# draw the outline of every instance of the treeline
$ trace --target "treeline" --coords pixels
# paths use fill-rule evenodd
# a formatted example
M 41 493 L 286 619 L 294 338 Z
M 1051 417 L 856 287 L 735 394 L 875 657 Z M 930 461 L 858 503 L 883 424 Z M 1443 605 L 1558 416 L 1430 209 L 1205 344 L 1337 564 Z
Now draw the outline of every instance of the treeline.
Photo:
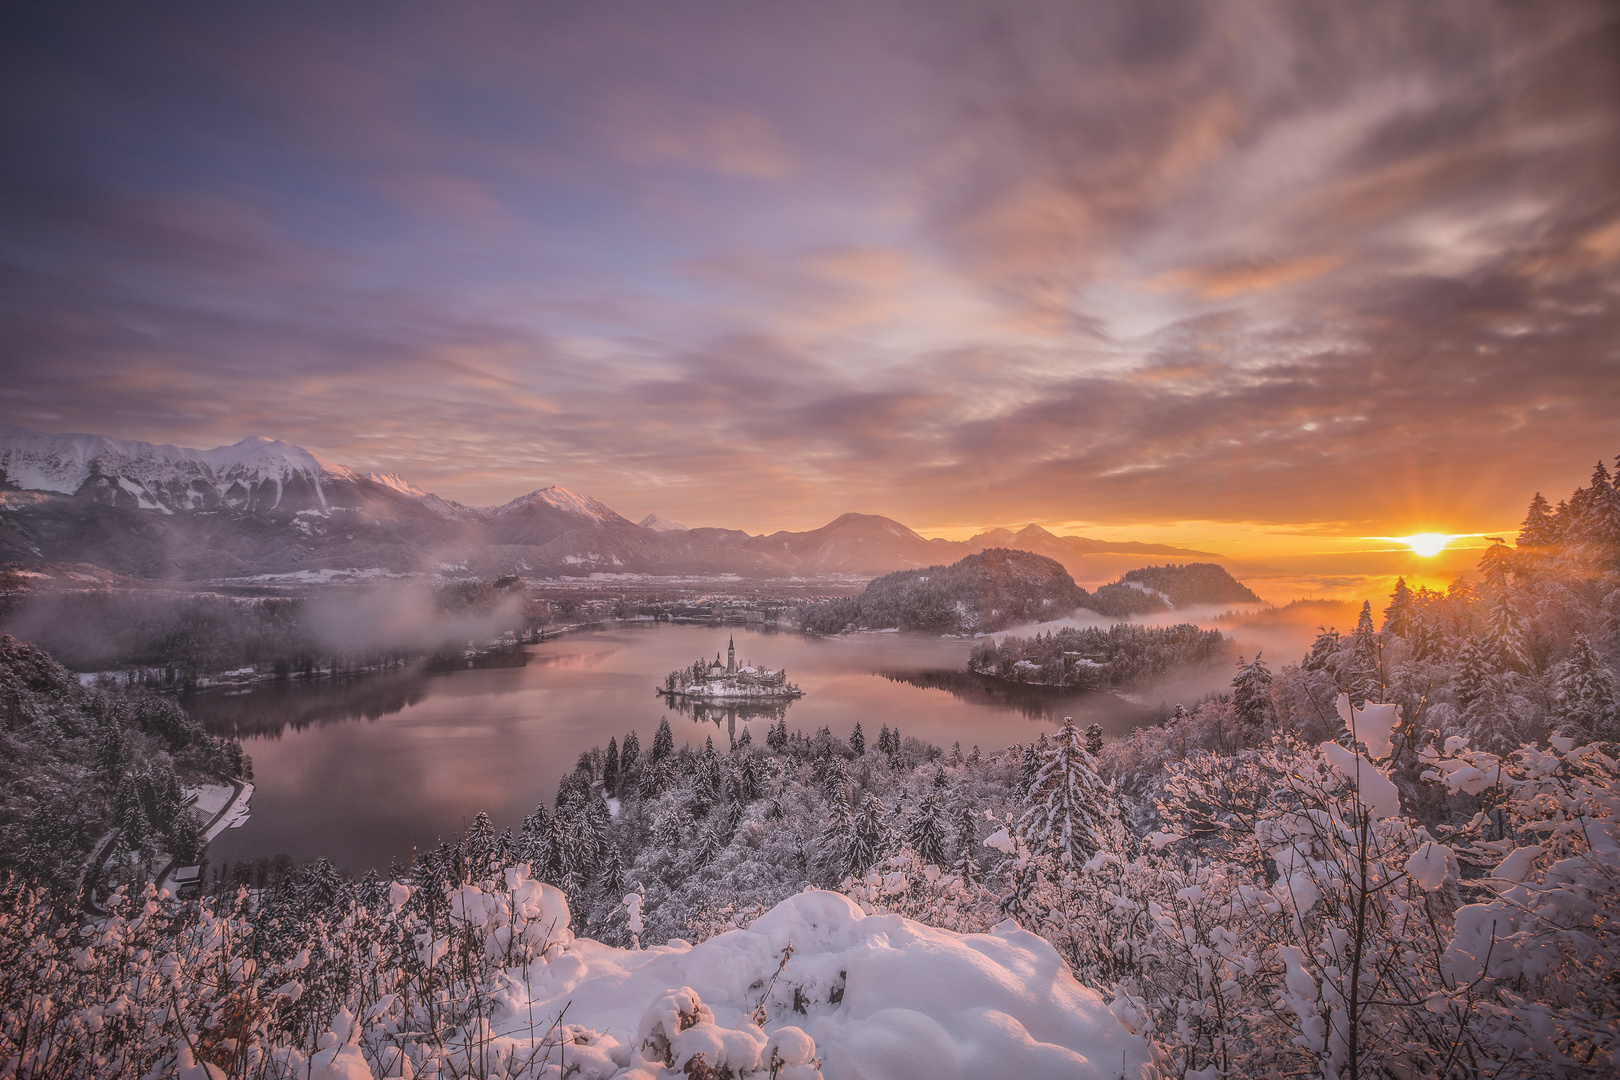
M 1063 628 L 1026 638 L 1010 635 L 976 644 L 968 663 L 969 670 L 1009 681 L 1080 689 L 1133 687 L 1146 685 L 1181 667 L 1227 662 L 1235 655 L 1231 645 L 1218 630 L 1205 630 L 1190 624 L 1158 628 L 1122 623 L 1105 628 Z
M 181 787 L 220 775 L 249 777 L 252 765 L 237 741 L 210 737 L 171 699 L 144 693 L 116 693 L 81 687 L 74 677 L 37 647 L 0 634 L 0 873 L 13 870 L 70 902 L 98 842 L 115 830 L 110 859 L 96 864 L 114 881 L 151 874 L 161 854 L 188 861 L 198 857 L 200 821 L 182 805 Z M 87 892 L 102 883 L 85 880 Z
M 800 625 L 809 632 L 831 634 L 850 629 L 896 629 L 934 634 L 968 634 L 994 631 L 1018 624 L 1063 617 L 1088 602 L 1088 595 L 1058 562 L 1045 556 L 1010 549 L 989 549 L 951 564 L 893 573 L 873 580 L 862 594 L 806 606 L 800 614 Z

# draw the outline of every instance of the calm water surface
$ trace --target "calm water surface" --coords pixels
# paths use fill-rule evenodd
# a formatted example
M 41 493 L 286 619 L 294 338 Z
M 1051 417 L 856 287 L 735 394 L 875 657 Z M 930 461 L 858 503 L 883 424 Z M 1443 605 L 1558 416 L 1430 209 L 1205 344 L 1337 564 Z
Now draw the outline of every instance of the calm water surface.
M 578 633 L 527 648 L 528 666 L 431 674 L 412 670 L 333 683 L 260 685 L 247 694 L 206 691 L 185 703 L 212 732 L 239 736 L 254 760 L 256 786 L 249 823 L 216 838 L 207 854 L 213 864 L 285 853 L 300 861 L 324 856 L 347 871 L 381 868 L 462 831 L 482 808 L 502 827 L 515 827 L 537 802 L 548 801 L 581 752 L 635 729 L 645 751 L 661 717 L 668 714 L 677 739 L 699 744 L 712 735 L 721 750 L 747 727 L 761 741 L 773 716 L 740 714 L 696 715 L 669 710 L 652 691 L 668 671 L 722 651 L 734 634 L 739 662 L 782 668 L 806 693 L 785 707 L 789 729 L 847 734 L 859 720 L 870 744 L 882 723 L 948 748 L 953 741 L 990 751 L 1055 728 L 1067 714 L 1119 736 L 1135 725 L 1145 711 L 1110 694 L 1061 695 L 986 685 L 962 674 L 972 642 L 881 634 L 825 639 L 757 630 L 647 623 Z

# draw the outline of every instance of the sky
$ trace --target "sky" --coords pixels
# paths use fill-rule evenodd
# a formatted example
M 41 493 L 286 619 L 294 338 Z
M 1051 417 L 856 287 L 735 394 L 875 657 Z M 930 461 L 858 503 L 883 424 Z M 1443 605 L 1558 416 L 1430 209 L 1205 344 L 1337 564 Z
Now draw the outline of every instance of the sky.
M 881 513 L 942 537 L 1034 521 L 1056 531 L 1288 557 L 1391 547 L 1366 537 L 1511 531 L 1536 489 L 1557 501 L 1620 451 L 1620 13 L 1612 3 L 987 2 L 327 2 L 130 4 L 0 0 L 0 412 L 10 424 L 206 447 L 266 434 L 359 469 L 391 471 L 459 502 L 493 505 L 552 482 L 596 496 L 623 513 L 761 531 L 815 527 L 846 511 Z

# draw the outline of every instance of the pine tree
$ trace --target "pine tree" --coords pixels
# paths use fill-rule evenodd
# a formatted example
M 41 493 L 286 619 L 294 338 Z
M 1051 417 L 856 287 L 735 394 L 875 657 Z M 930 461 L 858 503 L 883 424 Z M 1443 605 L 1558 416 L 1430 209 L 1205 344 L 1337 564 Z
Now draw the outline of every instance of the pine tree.
M 1620 680 L 1584 635 L 1577 635 L 1571 655 L 1554 669 L 1554 695 L 1559 707 L 1559 725 L 1563 733 L 1581 743 L 1599 741 L 1620 741 Z
M 1254 727 L 1262 726 L 1272 719 L 1273 713 L 1270 689 L 1274 678 L 1262 659 L 1262 654 L 1258 653 L 1253 661 L 1246 664 L 1240 654 L 1237 664 L 1239 670 L 1232 682 L 1234 711 L 1241 722 Z
M 695 866 L 702 867 L 713 861 L 727 847 L 726 840 L 720 835 L 719 822 L 710 822 L 699 834 L 696 846 L 693 853 Z
M 1325 672 L 1333 675 L 1333 662 L 1340 649 L 1341 643 L 1341 636 L 1335 628 L 1319 628 L 1319 632 L 1314 640 L 1310 651 L 1303 663 L 1304 670 L 1311 672 Z
M 1359 708 L 1369 700 L 1381 698 L 1380 645 L 1374 625 L 1369 601 L 1364 601 L 1355 630 L 1350 639 L 1350 655 L 1348 675 L 1348 692 L 1353 703 Z
M 1025 810 L 1014 828 L 1018 837 L 1033 853 L 1055 852 L 1069 861 L 1082 862 L 1102 844 L 1102 825 L 1107 815 L 1108 791 L 1094 770 L 1092 757 L 1085 751 L 1080 733 L 1068 717 L 1048 747 L 1039 752 L 1034 779 L 1022 800 Z
M 1093 722 L 1088 724 L 1085 733 L 1085 743 L 1087 751 L 1094 758 L 1101 754 L 1104 747 L 1104 739 L 1102 730 L 1099 724 Z
M 850 804 L 847 789 L 839 791 L 828 799 L 828 820 L 817 836 L 815 845 L 834 878 L 841 878 L 850 872 L 846 868 L 850 863 L 849 855 L 853 842 L 855 823 L 855 816 Z
M 892 755 L 893 751 L 891 740 L 891 734 L 888 726 L 885 722 L 881 727 L 877 745 L 878 752 L 888 755 Z
M 761 789 L 760 771 L 758 762 L 754 754 L 744 754 L 734 775 L 734 783 L 735 801 L 746 804 L 755 801 L 760 797 Z
M 487 812 L 480 810 L 469 828 L 466 839 L 466 847 L 470 873 L 473 880 L 480 880 L 490 875 L 494 860 L 496 845 L 496 833 L 492 821 Z
M 672 733 L 667 715 L 660 719 L 660 722 L 654 737 L 650 753 L 650 761 L 655 764 L 662 761 L 673 752 L 674 744 Z
M 1515 543 L 1519 549 L 1552 547 L 1556 540 L 1556 529 L 1555 518 L 1551 507 L 1541 493 L 1537 492 L 1531 501 Z
M 607 849 L 598 881 L 604 896 L 615 901 L 624 890 L 624 864 L 620 850 L 616 842 L 611 842 Z
M 1509 576 L 1514 572 L 1515 567 L 1513 551 L 1500 541 L 1493 538 L 1493 542 L 1482 554 L 1478 566 L 1487 587 L 1493 590 L 1500 590 L 1506 588 Z
M 1411 629 L 1413 610 L 1413 595 L 1402 576 L 1392 592 L 1389 604 L 1384 611 L 1382 633 L 1403 638 L 1407 637 Z
M 618 795 L 619 755 L 616 740 L 611 737 L 603 760 L 602 773 L 603 792 L 610 797 Z
M 745 725 L 741 734 L 737 739 L 733 748 L 739 751 L 744 750 L 751 746 L 753 741 L 750 729 Z
M 103 723 L 98 744 L 96 762 L 98 771 L 109 788 L 116 788 L 123 776 L 127 753 L 122 725 L 115 716 L 108 716 Z
M 1452 682 L 1459 709 L 1466 714 L 1478 701 L 1486 681 L 1493 671 L 1493 666 L 1487 659 L 1486 651 L 1477 638 L 1470 636 L 1463 644 L 1457 655 L 1453 670 Z
M 114 823 L 119 832 L 121 841 L 130 851 L 139 851 L 149 842 L 152 832 L 135 778 L 126 775 L 119 785 L 114 798 Z
M 1591 486 L 1586 491 L 1585 505 L 1578 528 L 1577 538 L 1591 553 L 1591 558 L 1604 563 L 1613 563 L 1620 554 L 1620 494 L 1601 459 L 1594 469 Z
M 982 884 L 983 874 L 976 857 L 979 842 L 977 837 L 978 815 L 965 800 L 958 805 L 955 828 L 957 855 L 950 869 L 967 885 Z
M 874 865 L 890 854 L 894 846 L 892 834 L 882 802 L 873 794 L 867 792 L 855 813 L 850 841 L 845 853 L 843 870 L 846 875 L 855 876 L 863 875 Z
M 1522 672 L 1529 668 L 1529 654 L 1522 620 L 1508 588 L 1504 586 L 1490 590 L 1486 613 L 1486 631 L 1494 648 L 1498 667 Z
M 858 757 L 865 754 L 866 746 L 864 735 L 860 722 L 856 721 L 849 740 L 850 749 Z
M 936 791 L 930 789 L 920 800 L 915 812 L 907 823 L 907 840 L 924 863 L 942 867 L 946 865 L 946 827 L 940 799 Z
M 621 785 L 629 783 L 630 779 L 639 766 L 640 749 L 638 735 L 633 730 L 627 733 L 621 745 L 619 765 L 618 769 Z
M 769 729 L 766 741 L 768 749 L 780 754 L 786 747 L 788 743 L 788 734 L 785 723 L 785 718 L 779 718 L 777 724 Z

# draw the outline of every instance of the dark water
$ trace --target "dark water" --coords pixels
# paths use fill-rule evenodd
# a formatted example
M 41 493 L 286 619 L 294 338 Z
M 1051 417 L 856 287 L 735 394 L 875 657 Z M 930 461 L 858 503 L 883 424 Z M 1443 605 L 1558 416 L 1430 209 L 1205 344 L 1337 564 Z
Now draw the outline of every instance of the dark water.
M 671 710 L 652 691 L 668 671 L 723 650 L 734 633 L 739 661 L 782 668 L 806 693 L 784 707 L 788 728 L 814 732 L 824 725 L 844 736 L 860 721 L 871 743 L 882 723 L 948 748 L 954 740 L 989 751 L 1031 739 L 1069 714 L 1119 736 L 1137 724 L 1146 710 L 1108 694 L 1066 695 L 986 684 L 963 671 L 972 643 L 882 634 L 823 640 L 741 628 L 625 624 L 529 646 L 527 666 L 428 673 L 409 669 L 336 683 L 262 684 L 248 694 L 209 691 L 186 703 L 211 731 L 239 736 L 254 760 L 256 786 L 249 823 L 216 838 L 207 854 L 213 864 L 285 853 L 300 861 L 325 856 L 347 871 L 381 868 L 463 830 L 481 808 L 501 827 L 515 827 L 539 800 L 549 800 L 582 751 L 635 729 L 645 750 L 661 717 L 668 714 L 677 739 L 699 744 L 710 735 L 722 750 L 748 726 L 759 741 L 775 715 Z

